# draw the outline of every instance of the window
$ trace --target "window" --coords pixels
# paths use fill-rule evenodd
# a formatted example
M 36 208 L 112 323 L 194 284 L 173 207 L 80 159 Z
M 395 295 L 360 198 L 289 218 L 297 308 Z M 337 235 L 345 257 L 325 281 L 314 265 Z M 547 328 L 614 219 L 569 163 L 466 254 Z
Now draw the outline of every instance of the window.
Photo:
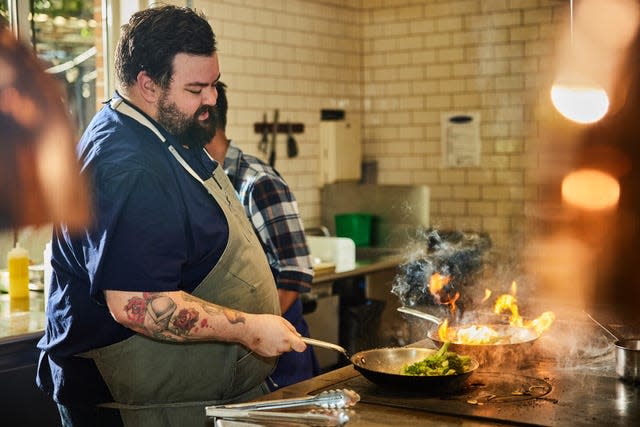
M 30 14 L 31 37 L 37 54 L 44 62 L 48 72 L 56 76 L 62 83 L 66 89 L 67 101 L 78 130 L 83 130 L 96 112 L 96 79 L 97 75 L 96 64 L 96 30 L 97 24 L 94 18 L 94 0 L 35 0 L 33 4 L 33 9 Z
M 8 22 L 9 17 L 8 10 L 8 0 L 0 0 L 0 17 L 4 19 Z
M 101 17 L 99 6 L 94 8 L 95 0 L 35 0 L 28 2 L 21 0 L 0 0 L 0 14 L 8 21 L 14 32 L 24 42 L 33 45 L 36 53 L 43 62 L 45 69 L 59 80 L 65 89 L 69 110 L 79 132 L 83 131 L 96 111 L 96 86 L 97 76 L 96 59 L 102 35 L 97 31 L 98 25 L 95 16 Z

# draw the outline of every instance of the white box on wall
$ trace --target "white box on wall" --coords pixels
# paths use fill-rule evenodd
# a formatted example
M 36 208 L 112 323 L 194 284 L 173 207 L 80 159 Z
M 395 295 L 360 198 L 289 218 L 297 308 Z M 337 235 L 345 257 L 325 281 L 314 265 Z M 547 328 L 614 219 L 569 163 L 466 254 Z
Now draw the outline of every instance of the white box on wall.
M 480 131 L 480 112 L 447 112 L 441 114 L 441 133 L 442 167 L 478 167 L 480 164 L 481 146 Z
M 362 151 L 361 144 L 360 123 L 346 120 L 340 120 L 338 121 L 321 121 L 319 128 L 320 148 L 320 186 L 341 181 L 358 181 L 361 177 L 361 171 Z

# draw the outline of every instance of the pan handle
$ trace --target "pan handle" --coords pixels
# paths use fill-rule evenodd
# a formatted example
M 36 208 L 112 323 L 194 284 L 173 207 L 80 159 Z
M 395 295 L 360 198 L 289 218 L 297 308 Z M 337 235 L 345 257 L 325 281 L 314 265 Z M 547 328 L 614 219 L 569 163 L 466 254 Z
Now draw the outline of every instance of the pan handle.
M 405 307 L 397 307 L 397 311 L 414 316 L 427 320 L 434 323 L 438 325 L 443 321 L 437 317 L 424 312 L 418 310 Z
M 337 351 L 341 353 L 348 359 L 351 359 L 346 349 L 336 344 L 331 343 L 311 338 L 305 337 L 300 337 L 306 344 L 316 346 L 333 350 Z
M 606 332 L 612 337 L 613 337 L 615 341 L 620 341 L 620 338 L 615 334 L 607 327 L 603 324 L 595 319 L 591 314 L 587 313 L 585 313 L 592 321 Z

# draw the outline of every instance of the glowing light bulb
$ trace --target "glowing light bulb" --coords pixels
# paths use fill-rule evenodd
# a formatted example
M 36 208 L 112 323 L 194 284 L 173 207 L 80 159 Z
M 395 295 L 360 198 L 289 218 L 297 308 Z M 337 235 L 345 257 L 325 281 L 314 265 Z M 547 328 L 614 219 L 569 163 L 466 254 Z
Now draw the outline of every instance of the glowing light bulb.
M 612 176 L 606 173 L 593 169 L 582 169 L 570 173 L 563 179 L 562 186 L 562 196 L 565 201 L 578 207 L 588 210 L 601 210 L 611 208 L 617 205 L 620 195 L 620 187 L 618 181 Z
M 587 124 L 596 122 L 602 118 L 607 112 L 609 108 L 609 99 L 605 90 L 595 86 L 584 86 L 560 84 L 554 84 L 551 90 L 551 99 L 555 108 L 565 117 L 580 124 Z

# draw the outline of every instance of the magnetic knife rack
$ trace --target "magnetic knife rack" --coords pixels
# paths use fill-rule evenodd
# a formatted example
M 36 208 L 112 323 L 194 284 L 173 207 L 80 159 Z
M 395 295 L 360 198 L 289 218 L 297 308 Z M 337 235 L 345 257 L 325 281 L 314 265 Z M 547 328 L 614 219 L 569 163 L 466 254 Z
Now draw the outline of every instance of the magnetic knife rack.
M 300 123 L 295 123 L 279 122 L 277 128 L 277 133 L 287 134 L 289 129 L 289 124 L 291 127 L 291 133 L 294 134 L 304 133 L 304 124 Z M 274 128 L 273 122 L 268 122 L 266 123 L 262 122 L 254 123 L 254 132 L 262 135 L 266 128 L 267 133 L 272 133 Z

